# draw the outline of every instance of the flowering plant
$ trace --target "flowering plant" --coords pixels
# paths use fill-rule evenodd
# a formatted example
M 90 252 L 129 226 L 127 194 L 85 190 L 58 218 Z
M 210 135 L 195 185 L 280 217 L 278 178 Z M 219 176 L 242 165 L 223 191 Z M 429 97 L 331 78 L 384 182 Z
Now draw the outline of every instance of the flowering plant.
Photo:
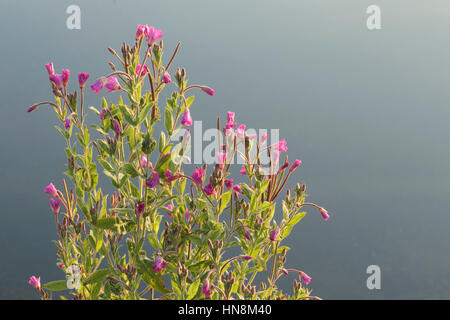
M 180 46 L 179 42 L 166 66 L 162 62 L 163 45 L 161 30 L 139 24 L 133 47 L 124 43 L 120 55 L 109 47 L 109 52 L 120 62 L 120 70 L 111 62 L 112 73 L 97 80 L 89 87 L 98 94 L 103 88 L 109 92 L 120 91 L 127 99 L 126 103 L 121 95 L 116 103 L 109 103 L 103 97 L 101 109 L 89 107 L 98 117 L 100 123 L 87 125 L 85 119 L 84 90 L 90 74 L 78 73 L 79 92 L 68 93 L 70 71 L 64 68 L 61 74 L 56 74 L 52 62 L 46 65 L 55 101 L 35 104 L 27 110 L 31 113 L 45 104 L 53 108 L 61 124 L 57 129 L 66 140 L 67 170 L 60 190 L 52 182 L 43 190 L 52 197 L 49 204 L 55 216 L 59 239 L 55 241 L 58 251 L 58 265 L 66 274 L 66 280 L 49 282 L 41 286 L 40 277 L 31 276 L 29 283 L 39 291 L 43 299 L 49 298 L 51 292 L 69 289 L 74 299 L 312 299 L 307 285 L 311 279 L 305 272 L 285 267 L 287 247 L 279 245 L 306 213 L 301 210 L 306 205 L 315 206 L 326 221 L 329 217 L 326 209 L 305 201 L 305 185 L 296 184 L 293 194 L 287 190 L 285 199 L 281 201 L 282 219 L 278 224 L 274 219 L 276 202 L 288 179 L 301 163 L 299 159 L 290 164 L 286 158 L 280 162 L 280 154 L 287 150 L 285 139 L 269 146 L 267 133 L 257 136 L 248 134 L 244 125 L 236 126 L 234 112 L 228 112 L 225 127 L 217 123 L 217 130 L 224 134 L 223 145 L 219 139 L 216 162 L 206 183 L 208 168 L 206 164 L 196 168 L 191 176 L 182 171 L 190 143 L 191 109 L 194 99 L 191 90 L 199 89 L 212 97 L 216 92 L 207 86 L 188 85 L 185 69 L 176 69 L 173 83 L 169 71 Z M 300 281 L 294 280 L 293 295 L 284 294 L 276 284 L 279 278 L 292 272 L 298 274 Z M 239 174 L 245 181 L 236 184 L 230 173 L 231 161 L 236 156 L 244 160 Z M 98 185 L 99 165 L 116 191 L 109 195 L 105 194 Z M 176 88 L 169 97 L 161 115 L 160 93 L 169 84 Z M 268 278 L 257 288 L 252 284 L 259 272 Z M 262 168 L 262 154 L 268 154 L 269 170 Z M 180 143 L 175 145 L 172 138 L 182 131 Z M 157 126 L 163 117 L 162 127 L 158 134 Z M 149 90 L 143 90 L 147 81 Z

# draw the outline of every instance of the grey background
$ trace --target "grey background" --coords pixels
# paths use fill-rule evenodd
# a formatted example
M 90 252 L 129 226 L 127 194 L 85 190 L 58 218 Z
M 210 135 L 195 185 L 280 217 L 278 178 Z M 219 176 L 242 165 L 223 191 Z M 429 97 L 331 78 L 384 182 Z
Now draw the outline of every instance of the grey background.
M 20 1 L 5 0 L 0 2 L 1 77 L 0 168 L 0 298 L 37 298 L 36 292 L 26 284 L 30 275 L 39 274 L 43 282 L 61 279 L 63 275 L 56 266 L 54 218 L 42 189 L 51 181 L 60 184 L 65 163 L 64 142 L 54 129 L 55 115 L 45 108 L 27 115 L 25 108 L 35 102 L 51 99 L 44 63 L 53 61 L 58 72 L 65 67 L 71 69 L 73 83 L 78 72 L 90 72 L 92 80 L 108 72 L 106 46 L 119 49 L 122 41 L 132 42 L 137 24 L 151 24 L 163 30 L 166 52 L 171 51 L 180 40 L 183 48 L 173 67 L 186 66 L 191 82 L 208 84 L 218 92 L 214 98 L 199 93 L 191 116 L 213 127 L 217 114 L 224 115 L 226 110 L 236 110 L 238 122 L 257 128 L 280 128 L 280 135 L 287 140 L 290 158 L 299 157 L 304 162 L 293 178 L 307 184 L 310 199 L 329 209 L 332 218 L 326 223 L 314 210 L 295 228 L 293 237 L 286 243 L 294 248 L 288 253 L 288 263 L 307 272 L 312 278 L 313 293 L 327 299 L 353 299 L 450 298 L 450 275 L 449 193 L 450 153 L 448 146 L 450 46 L 449 41 L 449 1 L 377 0 L 382 10 L 382 31 L 369 31 L 366 27 L 366 7 L 374 2 L 364 0 L 192 1 Z M 68 30 L 65 25 L 67 7 L 70 3 L 81 6 L 82 30 Z M 382 273 L 382 290 L 366 289 L 366 267 L 372 264 L 380 265 Z M 88 93 L 88 104 L 98 105 L 101 97 Z M 291 277 L 280 284 L 290 289 Z

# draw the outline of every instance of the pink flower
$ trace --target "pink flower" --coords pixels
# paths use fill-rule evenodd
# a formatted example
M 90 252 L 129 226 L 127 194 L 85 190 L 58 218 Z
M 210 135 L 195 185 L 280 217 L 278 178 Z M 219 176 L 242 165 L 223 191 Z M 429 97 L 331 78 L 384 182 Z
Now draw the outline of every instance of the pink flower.
M 284 170 L 289 166 L 289 162 L 288 161 L 284 161 L 286 162 L 280 167 L 280 171 Z
M 291 172 L 295 171 L 294 170 L 301 165 L 301 160 L 297 159 L 296 158 L 295 162 L 294 162 L 289 170 Z
M 27 109 L 28 114 L 29 113 L 35 111 L 39 106 L 39 104 L 36 104 Z
M 249 255 L 244 255 L 240 257 L 242 259 L 246 261 L 253 259 L 253 257 Z
M 321 207 L 317 209 L 319 210 L 319 211 L 325 221 L 327 221 L 329 218 L 330 217 L 327 210 L 322 207 Z
M 260 140 L 260 144 L 262 145 L 266 142 L 268 138 L 268 134 L 264 133 L 262 134 L 261 135 Z
M 68 130 L 69 130 L 71 126 L 71 122 L 70 118 L 67 118 L 64 123 L 65 129 Z
M 276 145 L 275 143 L 274 148 L 275 149 L 282 152 L 287 151 L 287 144 L 285 140 L 283 140 L 279 141 Z
M 311 281 L 311 277 L 306 274 L 307 273 L 301 272 L 299 273 L 301 274 L 299 274 L 302 280 L 305 284 L 309 284 Z
M 136 74 L 138 74 L 140 76 L 144 76 L 149 70 L 148 66 L 146 65 L 145 64 L 142 68 L 140 64 L 138 64 L 136 68 Z
M 246 175 L 247 174 L 244 163 L 241 168 L 240 173 L 242 175 Z
M 142 25 L 138 24 L 138 26 L 135 39 L 136 39 L 136 41 L 140 40 L 145 33 L 146 33 L 148 29 L 148 25 Z
M 159 182 L 159 177 L 158 172 L 154 171 L 152 173 L 152 178 L 146 181 L 146 184 L 148 188 L 152 188 L 156 187 L 156 186 Z
M 62 264 L 59 264 L 59 266 L 62 270 L 63 269 L 66 267 L 64 263 L 60 263 Z
M 204 190 L 207 195 L 212 195 L 216 193 L 215 189 L 214 188 L 210 182 L 209 184 L 204 187 Z
M 274 229 L 270 235 L 269 239 L 272 241 L 276 241 L 277 236 L 278 236 L 280 231 L 278 227 Z
M 63 82 L 63 78 L 62 75 L 58 74 L 53 74 L 49 76 L 50 80 L 57 88 L 62 89 Z
M 59 195 L 57 190 L 53 184 L 54 183 L 50 183 L 44 190 L 44 192 L 56 198 L 59 198 Z
M 201 89 L 204 92 L 211 96 L 214 96 L 215 95 L 215 91 L 213 89 L 206 86 L 202 86 Z
M 174 181 L 180 177 L 180 173 L 176 173 L 175 175 L 173 174 L 172 173 L 168 168 L 165 173 L 167 181 L 168 182 L 170 183 Z
M 156 272 L 159 272 L 163 270 L 161 269 L 165 269 L 168 264 L 163 258 L 158 255 L 156 255 L 154 264 L 152 266 L 152 270 Z
M 105 90 L 106 88 L 107 92 L 112 92 L 120 89 L 121 88 L 119 83 L 116 77 L 114 76 L 110 76 L 112 77 L 109 77 L 105 85 Z
M 227 155 L 225 154 L 227 153 L 217 152 L 217 163 L 223 167 L 224 163 L 225 165 Z
M 140 168 L 144 169 L 147 168 L 153 168 L 152 164 L 151 162 L 147 160 L 147 156 L 144 154 L 142 154 L 141 157 L 140 161 L 139 165 L 140 163 Z
M 145 205 L 146 206 L 144 202 L 140 202 L 142 203 L 138 203 L 135 208 L 135 212 L 137 216 L 139 216 L 143 214 L 145 209 Z
M 40 279 L 40 277 L 36 278 L 35 276 L 31 276 L 28 283 L 32 286 L 38 290 L 42 289 L 41 288 Z
M 186 209 L 185 213 L 186 217 L 186 220 L 189 221 L 191 217 L 191 215 L 187 208 Z
M 57 199 L 58 200 L 54 200 L 52 197 L 50 200 L 50 206 L 54 214 L 57 215 L 59 213 L 60 209 L 61 200 Z
M 245 137 L 245 131 L 246 125 L 242 124 L 244 125 L 239 126 L 235 131 L 238 138 L 240 139 L 244 139 Z
M 207 279 L 206 278 L 202 287 L 201 293 L 207 298 L 211 297 L 212 293 L 212 289 L 214 288 L 214 285 L 209 283 L 209 280 Z
M 251 239 L 251 237 L 249 232 L 246 228 L 244 234 L 246 239 L 249 240 Z
M 101 90 L 107 81 L 108 80 L 104 77 L 101 77 L 90 86 L 92 90 L 98 94 Z
M 119 122 L 115 119 L 114 118 L 112 122 L 113 126 L 113 127 L 117 137 L 120 135 L 120 131 L 121 131 Z
M 69 79 L 70 74 L 70 70 L 66 69 L 62 69 L 62 82 L 65 88 L 67 86 Z
M 233 186 L 234 179 L 226 179 L 225 181 L 225 185 L 228 190 L 230 190 Z
M 90 76 L 88 73 L 79 73 L 78 76 L 79 86 L 80 88 L 84 88 L 87 81 Z
M 53 75 L 54 73 L 54 67 L 52 62 L 51 62 L 47 64 L 45 64 L 45 69 L 46 67 L 49 76 Z
M 234 187 L 233 185 L 233 190 L 237 195 L 242 194 L 242 190 L 240 185 L 235 185 Z
M 151 28 L 146 27 L 148 28 L 145 31 L 145 35 L 146 41 L 147 41 L 149 46 L 151 46 L 159 40 L 163 35 L 162 31 L 154 28 L 155 27 L 149 27 Z
M 181 124 L 183 125 L 190 126 L 192 125 L 192 117 L 191 117 L 189 109 L 186 109 L 182 116 L 181 120 Z
M 163 82 L 166 84 L 170 83 L 172 81 L 171 78 L 170 74 L 166 71 L 165 73 L 164 71 L 163 78 Z
M 235 113 L 230 111 L 228 111 L 227 114 L 227 118 L 226 129 L 234 129 L 236 125 L 235 120 Z
M 173 216 L 171 212 L 169 212 L 173 210 L 173 208 L 172 204 L 169 204 L 167 207 L 167 209 L 170 211 L 167 211 L 167 213 L 172 219 L 173 217 Z
M 192 178 L 197 185 L 202 185 L 203 183 L 204 176 L 204 172 L 202 168 L 196 168 L 193 173 L 192 176 Z
M 108 109 L 106 108 L 102 108 L 101 113 L 100 111 L 99 117 L 102 121 L 103 120 L 105 119 L 105 115 L 108 113 Z

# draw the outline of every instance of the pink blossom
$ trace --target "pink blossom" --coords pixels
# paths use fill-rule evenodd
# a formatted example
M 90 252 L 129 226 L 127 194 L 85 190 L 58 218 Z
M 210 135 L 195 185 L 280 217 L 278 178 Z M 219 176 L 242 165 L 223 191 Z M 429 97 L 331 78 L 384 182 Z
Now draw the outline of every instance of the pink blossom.
M 32 286 L 38 290 L 42 289 L 41 288 L 40 279 L 40 277 L 36 278 L 35 276 L 31 276 L 28 283 Z
M 67 86 L 69 79 L 70 74 L 70 70 L 66 69 L 62 69 L 62 82 L 65 88 Z
M 146 33 L 149 27 L 147 26 L 149 25 L 142 25 L 138 24 L 136 35 L 135 40 L 136 38 L 136 41 L 140 40 L 145 33 Z
M 59 264 L 59 266 L 62 270 L 63 269 L 66 267 L 64 263 L 60 263 L 62 264 Z
M 211 96 L 214 96 L 215 95 L 215 91 L 213 89 L 206 86 L 202 86 L 201 89 L 202 91 Z
M 210 182 L 209 184 L 204 187 L 204 190 L 207 195 L 214 195 L 216 192 L 214 188 Z
M 157 255 L 155 257 L 155 261 L 153 265 L 152 266 L 152 270 L 156 272 L 161 272 L 163 268 L 164 270 L 168 264 L 161 256 Z
M 262 145 L 266 142 L 268 138 L 268 134 L 264 133 L 262 135 L 261 133 L 260 140 L 260 144 Z
M 44 192 L 56 198 L 59 198 L 59 195 L 57 190 L 53 184 L 54 183 L 50 183 L 44 190 Z
M 143 214 L 146 206 L 145 203 L 146 202 L 140 202 L 142 203 L 138 203 L 135 208 L 135 212 L 137 216 L 139 216 Z
M 294 162 L 289 170 L 291 172 L 295 171 L 294 170 L 301 165 L 301 160 L 297 159 L 296 158 L 295 162 Z
M 190 126 L 192 125 L 192 117 L 191 117 L 189 109 L 186 109 L 182 116 L 181 120 L 181 124 L 183 125 Z
M 280 231 L 278 227 L 274 229 L 270 235 L 269 239 L 272 241 L 276 241 L 277 236 L 278 236 Z
M 168 182 L 170 183 L 174 181 L 180 177 L 181 176 L 180 173 L 172 174 L 172 173 L 168 168 L 165 173 L 167 181 Z
M 285 140 L 283 140 L 279 141 L 276 145 L 275 143 L 274 148 L 275 149 L 282 152 L 287 151 L 287 144 Z
M 284 170 L 288 167 L 290 163 L 287 161 L 285 161 L 283 165 L 280 167 L 280 171 Z
M 253 257 L 249 255 L 244 255 L 240 257 L 242 259 L 246 261 L 253 259 Z
M 90 76 L 88 73 L 79 73 L 78 76 L 79 86 L 80 88 L 84 88 L 87 81 Z
M 237 195 L 242 194 L 242 190 L 240 185 L 235 185 L 234 187 L 233 185 L 233 190 Z
M 71 126 L 71 122 L 70 118 L 67 118 L 64 123 L 65 129 L 68 130 L 69 130 Z
M 146 31 L 145 29 L 145 35 L 146 41 L 147 41 L 149 46 L 151 46 L 159 40 L 163 35 L 162 31 L 154 28 L 155 27 L 147 27 Z
M 246 125 L 242 124 L 241 126 L 237 127 L 236 131 L 235 129 L 236 134 L 239 139 L 244 139 L 245 137 L 245 131 Z
M 166 84 L 170 83 L 172 81 L 171 78 L 170 74 L 166 71 L 165 73 L 164 71 L 163 78 L 163 82 Z
M 201 293 L 207 298 L 211 297 L 212 293 L 212 289 L 214 288 L 214 285 L 209 283 L 209 280 L 207 279 L 206 278 L 202 287 Z
M 145 64 L 142 68 L 140 64 L 138 64 L 136 68 L 136 74 L 138 74 L 140 76 L 144 76 L 149 70 L 148 66 L 146 65 Z
M 99 117 L 102 121 L 103 120 L 105 119 L 105 115 L 108 113 L 108 109 L 106 108 L 102 108 L 101 113 L 100 111 Z
M 233 186 L 234 179 L 226 179 L 225 181 L 225 185 L 228 190 L 230 190 Z
M 187 208 L 186 207 L 185 213 L 187 222 L 188 221 L 189 221 L 191 217 L 191 215 Z
M 51 62 L 47 64 L 45 64 L 45 69 L 46 67 L 49 76 L 53 75 L 54 73 L 54 67 L 52 62 Z
M 223 167 L 224 163 L 225 165 L 227 155 L 226 153 L 218 152 L 217 153 L 217 163 Z
M 101 77 L 90 86 L 92 90 L 98 94 L 101 90 L 107 81 L 108 80 L 104 77 Z
M 301 274 L 299 274 L 302 280 L 305 284 L 309 284 L 311 281 L 311 277 L 306 274 L 307 273 L 301 272 L 299 273 Z
M 114 118 L 112 122 L 114 130 L 116 134 L 116 136 L 119 136 L 120 135 L 120 131 L 121 131 L 119 122 L 115 119 Z
M 173 217 L 173 216 L 171 212 L 169 212 L 173 210 L 173 208 L 172 204 L 169 204 L 167 207 L 167 209 L 170 211 L 167 211 L 167 213 L 172 219 Z
M 246 175 L 247 174 L 244 163 L 241 168 L 240 173 L 242 175 Z
M 57 215 L 59 213 L 60 209 L 61 200 L 57 199 L 58 200 L 54 200 L 52 197 L 49 201 L 50 201 L 50 206 L 54 214 Z
M 156 186 L 159 182 L 159 177 L 158 172 L 154 171 L 152 173 L 152 178 L 146 181 L 146 184 L 148 188 L 152 188 L 156 187 Z
M 244 234 L 246 239 L 249 240 L 251 239 L 251 237 L 249 232 L 246 228 Z
M 193 173 L 192 176 L 192 178 L 197 185 L 202 185 L 203 183 L 204 176 L 204 172 L 202 168 L 196 168 Z
M 327 210 L 322 207 L 319 207 L 318 209 L 324 220 L 327 221 L 329 218 L 330 217 Z
M 49 76 L 50 80 L 57 88 L 62 89 L 63 82 L 63 78 L 62 75 L 58 74 L 53 74 Z
M 228 111 L 227 114 L 227 119 L 226 128 L 229 129 L 234 129 L 236 125 L 235 120 L 235 113 L 230 111 Z
M 112 77 L 109 77 L 105 85 L 105 90 L 106 88 L 107 92 L 112 92 L 120 89 L 121 88 L 119 83 L 116 77 L 114 76 L 110 76 Z

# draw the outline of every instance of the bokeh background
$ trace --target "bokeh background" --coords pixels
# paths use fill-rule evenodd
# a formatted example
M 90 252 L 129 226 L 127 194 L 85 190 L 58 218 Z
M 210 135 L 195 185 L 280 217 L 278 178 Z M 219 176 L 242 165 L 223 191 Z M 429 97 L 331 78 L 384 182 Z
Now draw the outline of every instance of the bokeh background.
M 132 42 L 137 24 L 149 24 L 163 30 L 166 53 L 171 51 L 179 40 L 183 45 L 174 67 L 185 66 L 192 83 L 208 84 L 217 91 L 214 98 L 199 93 L 191 116 L 212 127 L 218 114 L 225 116 L 225 110 L 235 110 L 238 122 L 256 128 L 279 128 L 281 137 L 287 139 L 290 158 L 299 157 L 303 162 L 294 179 L 307 184 L 311 200 L 327 207 L 332 217 L 327 223 L 312 209 L 285 243 L 293 247 L 288 256 L 288 264 L 302 269 L 312 277 L 313 293 L 327 299 L 450 299 L 450 179 L 450 89 L 449 1 L 445 0 L 376 0 L 382 11 L 382 30 L 368 31 L 366 8 L 374 2 L 363 0 L 328 0 L 126 1 L 46 1 L 2 0 L 0 4 L 0 94 L 0 299 L 36 299 L 38 294 L 26 283 L 30 275 L 39 274 L 43 282 L 61 279 L 65 275 L 56 267 L 56 250 L 51 241 L 56 237 L 54 218 L 42 189 L 51 181 L 60 184 L 65 163 L 64 141 L 54 128 L 55 117 L 49 107 L 27 115 L 26 107 L 36 102 L 52 99 L 44 64 L 53 60 L 56 70 L 69 67 L 74 81 L 78 72 L 89 72 L 92 80 L 108 72 L 108 45 L 119 50 L 122 40 Z M 66 7 L 75 3 L 81 7 L 81 30 L 66 29 Z M 381 290 L 368 290 L 366 268 L 373 264 L 381 267 Z M 98 105 L 100 97 L 90 92 L 88 105 Z M 288 290 L 293 280 L 292 276 L 281 283 Z

